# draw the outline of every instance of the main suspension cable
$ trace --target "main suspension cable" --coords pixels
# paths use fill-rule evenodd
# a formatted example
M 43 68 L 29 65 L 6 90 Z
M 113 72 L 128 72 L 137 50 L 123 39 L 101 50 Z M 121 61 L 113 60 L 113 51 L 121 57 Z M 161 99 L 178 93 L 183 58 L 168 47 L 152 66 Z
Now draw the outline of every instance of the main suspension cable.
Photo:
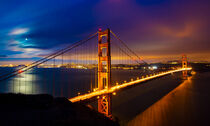
M 114 43 L 111 43 L 118 48 L 119 48 L 119 50 L 125 54 L 133 60 L 140 65 L 142 64 L 136 60 L 130 55 L 127 53 L 126 54 L 126 50 L 125 52 L 122 48 L 118 47 L 120 46 Z
M 11 77 L 26 71 L 35 67 L 56 57 L 63 54 L 64 53 L 65 53 L 81 45 L 94 38 L 97 34 L 98 33 L 95 33 L 91 35 L 87 37 L 87 38 L 74 43 L 74 44 L 71 45 L 65 48 L 58 51 L 57 52 L 43 58 L 39 60 L 34 62 L 28 66 L 22 68 L 14 71 L 5 75 L 4 75 L 0 77 L 0 81 L 5 80 Z M 20 73 L 18 72 L 21 71 Z
M 126 42 L 124 42 L 117 36 L 116 35 L 112 30 L 110 32 L 112 33 L 114 37 L 118 39 L 126 48 L 140 60 L 145 64 L 148 65 L 148 63 L 141 58 L 133 51 L 124 43 Z

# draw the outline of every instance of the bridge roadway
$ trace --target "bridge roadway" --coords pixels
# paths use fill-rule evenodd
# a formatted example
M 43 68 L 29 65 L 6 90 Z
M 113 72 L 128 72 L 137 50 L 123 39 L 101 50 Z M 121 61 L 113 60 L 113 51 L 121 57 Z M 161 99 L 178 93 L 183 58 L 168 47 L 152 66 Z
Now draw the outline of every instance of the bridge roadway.
M 177 72 L 185 71 L 190 70 L 192 70 L 192 68 L 179 68 L 175 70 L 171 70 L 166 72 L 161 72 L 157 74 L 151 75 L 153 76 L 149 76 L 147 75 L 146 77 L 135 80 L 128 82 L 126 82 L 122 84 L 114 86 L 109 89 L 106 88 L 102 90 L 99 90 L 89 93 L 77 96 L 69 99 L 72 102 L 76 102 L 81 101 L 92 98 L 98 96 L 105 94 L 112 93 L 118 90 L 132 85 L 139 84 L 139 83 L 154 79 L 155 78 L 156 78 L 170 74 Z

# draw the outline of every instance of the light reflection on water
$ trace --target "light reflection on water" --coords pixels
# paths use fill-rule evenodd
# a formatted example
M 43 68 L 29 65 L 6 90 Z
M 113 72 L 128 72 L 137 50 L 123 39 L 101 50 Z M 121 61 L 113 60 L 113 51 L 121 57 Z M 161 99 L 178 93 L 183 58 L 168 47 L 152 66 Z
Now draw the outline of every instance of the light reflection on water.
M 179 126 L 177 125 L 184 126 L 192 126 L 197 125 L 195 126 L 209 124 L 208 119 L 209 109 L 205 106 L 210 106 L 210 100 L 205 96 L 209 96 L 209 90 L 205 92 L 203 90 L 201 86 L 200 85 L 210 86 L 206 85 L 209 81 L 202 81 L 198 79 L 197 80 L 194 76 L 189 78 L 172 91 L 159 100 L 144 111 L 128 122 L 127 126 Z M 198 91 L 201 90 L 203 91 Z
M 9 88 L 9 92 L 17 93 L 30 94 L 36 93 L 36 94 L 40 92 L 41 90 L 39 86 L 40 85 L 35 85 L 31 84 L 33 83 L 33 80 L 34 78 L 39 79 L 39 77 L 35 74 L 33 74 L 33 70 L 29 70 L 29 71 L 22 73 L 12 78 L 11 79 L 8 84 L 9 86 L 10 84 Z
M 129 126 L 165 126 L 190 125 L 197 124 L 196 120 L 208 120 L 207 117 L 201 116 L 201 114 L 205 115 L 210 113 L 209 109 L 205 109 L 210 106 L 210 102 L 209 98 L 210 88 L 209 82 L 210 73 L 206 74 L 206 73 L 201 75 L 197 74 L 188 80 L 185 81 L 177 87 L 172 91 L 166 95 L 158 101 L 144 110 L 142 113 L 132 114 L 135 115 L 127 124 Z M 85 91 L 90 87 L 86 86 L 89 84 L 88 77 L 90 77 L 90 71 L 84 70 L 75 71 L 71 70 L 64 69 L 59 71 L 58 69 L 34 69 L 32 70 L 21 74 L 3 83 L 0 83 L 0 92 L 9 92 L 30 94 L 47 93 L 52 94 L 52 80 L 54 76 L 58 77 L 59 81 L 55 83 L 55 88 L 58 93 L 60 91 L 60 87 L 63 83 L 63 88 L 71 92 L 70 93 L 74 94 L 78 91 L 73 86 L 82 87 Z M 118 115 L 123 115 L 123 112 L 127 111 L 128 114 L 132 109 L 137 110 L 138 105 L 144 106 L 146 101 L 152 100 L 148 97 L 156 97 L 149 94 L 159 94 L 157 90 L 152 90 L 157 88 L 162 93 L 165 89 L 160 87 L 162 84 L 164 88 L 172 84 L 172 82 L 167 80 L 177 80 L 176 78 L 172 79 L 170 78 L 165 78 L 158 79 L 148 83 L 133 88 L 129 90 L 123 91 L 115 96 L 117 101 L 113 102 L 113 107 L 115 112 L 119 108 Z M 129 78 L 130 73 L 124 72 L 124 74 L 120 74 L 118 78 L 114 76 L 113 79 L 117 80 L 120 78 L 124 79 Z M 126 106 L 126 102 L 130 101 L 129 102 L 126 109 L 119 106 Z M 81 79 L 80 75 L 87 78 Z M 39 83 L 43 81 L 47 83 L 41 84 Z M 126 101 L 120 102 L 118 101 L 125 99 Z M 59 77 L 64 74 L 66 76 Z M 137 95 L 139 91 L 141 95 Z M 124 97 L 118 97 L 118 95 L 122 96 Z M 133 108 L 132 103 L 135 104 Z M 43 71 L 47 71 L 44 74 Z M 165 81 L 168 84 L 164 84 Z M 205 74 L 205 78 L 203 77 Z M 75 86 L 75 82 L 77 82 Z M 201 93 L 205 93 L 204 95 Z M 142 100 L 140 99 L 145 98 Z
M 95 88 L 97 87 L 97 70 L 91 69 L 75 69 L 55 68 L 36 68 L 30 70 L 26 72 L 24 72 L 12 78 L 2 82 L 0 82 L 0 92 L 3 93 L 13 93 L 34 94 L 50 94 L 57 97 L 62 96 L 60 97 L 65 97 L 69 98 L 72 97 L 77 96 L 78 93 L 82 94 L 87 93 L 91 91 Z M 115 84 L 117 81 L 120 85 L 124 80 L 129 81 L 134 77 L 141 77 L 141 71 L 137 70 L 113 70 L 112 73 L 112 84 Z M 16 68 L 9 68 L 12 70 L 8 70 L 8 71 L 12 71 Z M 4 71 L 7 71 L 7 68 L 4 68 Z
M 187 80 L 180 85 L 157 102 L 151 106 L 128 123 L 128 126 L 167 126 L 168 124 L 168 116 L 170 116 L 170 113 L 174 113 L 178 114 L 179 117 L 183 117 L 183 113 L 175 113 L 176 109 L 179 109 L 179 111 L 184 111 L 184 106 L 173 106 L 178 104 L 174 104 L 174 99 L 176 103 L 177 102 L 180 102 L 178 103 L 182 105 L 183 105 L 187 97 L 186 96 L 186 90 L 182 90 L 188 87 L 190 86 L 188 85 L 192 85 L 191 81 Z M 181 95 L 182 96 L 178 98 L 180 99 L 175 98 L 179 95 Z

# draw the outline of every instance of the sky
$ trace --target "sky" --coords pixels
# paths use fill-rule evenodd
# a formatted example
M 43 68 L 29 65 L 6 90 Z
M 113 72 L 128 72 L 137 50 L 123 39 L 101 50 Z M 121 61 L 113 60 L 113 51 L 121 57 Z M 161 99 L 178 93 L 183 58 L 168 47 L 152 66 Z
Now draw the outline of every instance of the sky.
M 42 55 L 50 54 L 50 50 L 54 50 L 58 47 L 72 43 L 85 37 L 91 33 L 96 32 L 99 27 L 103 29 L 109 28 L 128 44 L 130 48 L 147 61 L 153 60 L 157 61 L 161 61 L 165 58 L 170 57 L 181 57 L 181 54 L 186 54 L 191 61 L 210 61 L 210 14 L 210 0 L 4 0 L 0 0 L 0 62 L 18 62 L 36 60 Z

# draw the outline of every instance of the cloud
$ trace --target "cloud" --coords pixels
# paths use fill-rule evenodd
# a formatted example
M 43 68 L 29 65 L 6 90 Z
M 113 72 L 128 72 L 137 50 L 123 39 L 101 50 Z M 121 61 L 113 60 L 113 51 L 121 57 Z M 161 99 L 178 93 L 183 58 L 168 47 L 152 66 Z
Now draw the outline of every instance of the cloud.
M 167 36 L 177 38 L 191 37 L 196 31 L 195 27 L 197 27 L 193 24 L 186 24 L 185 26 L 179 29 L 176 28 L 176 29 L 172 27 L 168 26 L 168 27 L 163 25 L 158 27 L 159 28 L 155 30 L 157 30 L 157 33 L 161 34 L 163 36 Z
M 201 52 L 208 53 L 210 48 L 209 39 L 210 26 L 209 21 L 210 21 L 209 14 L 209 0 L 204 0 L 200 1 L 196 0 L 177 0 L 175 1 L 159 0 L 98 0 L 86 1 L 84 0 L 64 2 L 50 1 L 50 2 L 46 0 L 45 2 L 34 1 L 22 2 L 20 7 L 13 3 L 7 3 L 6 9 L 3 13 L 6 18 L 0 19 L 0 27 L 2 32 L 2 26 L 7 33 L 1 33 L 0 38 L 1 45 L 0 50 L 7 50 L 11 51 L 10 54 L 4 52 L 1 54 L 8 54 L 8 56 L 12 55 L 24 57 L 24 55 L 31 56 L 30 51 L 36 55 L 41 55 L 44 48 L 45 50 L 55 48 L 63 44 L 70 44 L 87 36 L 89 33 L 96 32 L 98 26 L 102 26 L 104 28 L 109 27 L 123 40 L 128 43 L 130 48 L 139 53 L 140 56 L 169 55 L 178 55 L 181 53 L 197 54 Z M 40 49 L 38 50 L 28 50 L 26 49 Z M 26 42 L 25 38 L 29 38 Z M 23 55 L 15 55 L 20 53 Z
M 8 34 L 11 35 L 20 35 L 28 32 L 30 30 L 27 28 L 18 28 L 13 30 Z
M 6 58 L 8 56 L 6 55 L 0 55 L 0 58 Z
M 22 48 L 27 48 L 40 49 L 50 49 L 50 47 L 49 47 L 45 45 L 46 46 L 35 46 L 31 45 L 33 46 L 19 46 Z

